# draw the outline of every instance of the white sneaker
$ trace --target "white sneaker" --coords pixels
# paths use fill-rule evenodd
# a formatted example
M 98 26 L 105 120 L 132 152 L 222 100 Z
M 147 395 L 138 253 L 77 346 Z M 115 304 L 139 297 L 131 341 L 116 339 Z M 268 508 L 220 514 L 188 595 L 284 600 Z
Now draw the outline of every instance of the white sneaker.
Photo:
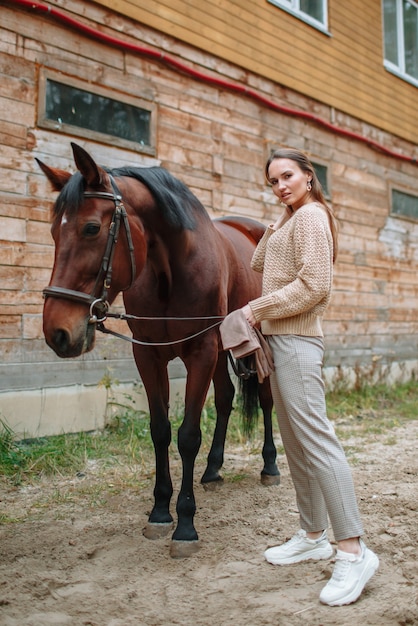
M 376 571 L 379 565 L 379 559 L 371 550 L 367 548 L 362 540 L 359 541 L 363 552 L 359 556 L 337 550 L 335 567 L 331 578 L 322 590 L 320 594 L 320 602 L 333 606 L 349 604 L 356 601 L 361 594 L 366 584 Z
M 269 548 L 264 553 L 265 559 L 270 563 L 277 565 L 285 565 L 307 560 L 311 559 L 320 560 L 330 558 L 333 554 L 333 549 L 327 538 L 327 533 L 325 529 L 319 539 L 315 540 L 307 538 L 305 530 L 299 530 L 290 540 L 280 546 Z

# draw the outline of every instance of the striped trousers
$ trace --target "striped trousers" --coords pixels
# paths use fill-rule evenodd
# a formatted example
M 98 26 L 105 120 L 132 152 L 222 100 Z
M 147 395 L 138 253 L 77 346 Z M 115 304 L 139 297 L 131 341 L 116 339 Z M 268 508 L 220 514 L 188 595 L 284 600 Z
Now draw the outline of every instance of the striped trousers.
M 269 335 L 267 339 L 274 355 L 275 371 L 270 378 L 272 393 L 282 439 L 296 495 L 301 527 L 307 532 L 314 532 L 326 529 L 330 521 L 336 541 L 359 536 L 363 533 L 351 472 L 345 454 L 326 413 L 325 392 L 322 372 L 324 345 L 322 338 L 291 335 Z

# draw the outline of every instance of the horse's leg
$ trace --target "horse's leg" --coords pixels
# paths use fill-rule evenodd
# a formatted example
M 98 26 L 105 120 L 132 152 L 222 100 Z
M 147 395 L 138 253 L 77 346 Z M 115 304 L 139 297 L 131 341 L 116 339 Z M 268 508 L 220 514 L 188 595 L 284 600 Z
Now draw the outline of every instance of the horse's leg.
M 214 387 L 214 397 L 216 412 L 216 425 L 210 450 L 208 455 L 206 468 L 202 477 L 201 482 L 206 489 L 215 488 L 215 486 L 220 484 L 224 481 L 219 473 L 224 461 L 224 452 L 226 435 L 229 419 L 232 409 L 235 390 L 228 371 L 227 356 L 227 352 L 221 352 L 219 356 L 213 379 Z
M 275 485 L 280 484 L 280 472 L 276 463 L 277 452 L 273 437 L 272 416 L 273 402 L 271 392 L 269 379 L 265 379 L 263 383 L 259 385 L 259 395 L 260 405 L 263 413 L 264 425 L 264 442 L 262 450 L 264 465 L 261 475 L 261 483 L 266 486 Z
M 201 433 L 200 422 L 201 414 L 215 366 L 216 352 L 210 357 L 210 346 L 206 352 L 200 350 L 199 354 L 195 354 L 193 358 L 188 358 L 184 360 L 188 374 L 186 386 L 184 419 L 178 431 L 178 449 L 182 460 L 183 468 L 182 481 L 176 507 L 178 522 L 172 537 L 170 553 L 173 558 L 188 557 L 199 549 L 198 535 L 194 526 L 194 517 L 196 510 L 194 491 L 194 474 L 195 460 L 201 444 Z
M 173 519 L 169 509 L 173 490 L 169 467 L 169 458 L 168 449 L 171 442 L 171 425 L 168 417 L 169 399 L 169 384 L 166 363 L 161 363 L 150 358 L 137 357 L 139 350 L 133 349 L 140 375 L 146 391 L 149 405 L 151 437 L 154 445 L 156 474 L 154 492 L 154 505 L 143 532 L 144 536 L 150 539 L 156 539 L 167 534 L 173 528 Z

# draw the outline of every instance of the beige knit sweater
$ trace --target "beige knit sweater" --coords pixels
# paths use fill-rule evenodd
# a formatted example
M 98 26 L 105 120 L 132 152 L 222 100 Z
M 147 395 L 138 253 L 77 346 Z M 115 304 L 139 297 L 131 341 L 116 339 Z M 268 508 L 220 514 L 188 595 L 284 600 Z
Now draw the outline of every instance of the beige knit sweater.
M 323 336 L 322 325 L 322 318 L 331 296 L 333 269 L 333 242 L 327 212 L 321 204 L 314 202 L 302 206 L 276 231 L 270 225 L 266 230 L 254 253 L 251 264 L 253 269 L 263 273 L 263 283 L 262 296 L 250 302 L 250 306 L 264 334 L 293 334 L 307 336 Z

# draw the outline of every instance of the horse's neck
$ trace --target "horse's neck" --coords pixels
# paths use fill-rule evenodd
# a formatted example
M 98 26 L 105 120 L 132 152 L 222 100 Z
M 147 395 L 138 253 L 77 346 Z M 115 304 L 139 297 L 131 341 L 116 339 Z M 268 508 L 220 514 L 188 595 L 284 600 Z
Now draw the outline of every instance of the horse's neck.
M 152 271 L 155 276 L 164 286 L 164 291 L 171 292 L 175 279 L 183 280 L 189 266 L 188 262 L 188 258 L 194 249 L 194 235 L 188 231 L 184 231 L 181 233 L 164 234 L 164 237 L 160 236 L 154 236 L 150 243 L 148 250 L 148 266 Z
M 151 267 L 154 274 L 158 277 L 165 274 L 170 285 L 172 281 L 172 269 L 170 263 L 170 250 L 161 238 L 156 238 L 151 244 L 148 250 L 148 262 Z

